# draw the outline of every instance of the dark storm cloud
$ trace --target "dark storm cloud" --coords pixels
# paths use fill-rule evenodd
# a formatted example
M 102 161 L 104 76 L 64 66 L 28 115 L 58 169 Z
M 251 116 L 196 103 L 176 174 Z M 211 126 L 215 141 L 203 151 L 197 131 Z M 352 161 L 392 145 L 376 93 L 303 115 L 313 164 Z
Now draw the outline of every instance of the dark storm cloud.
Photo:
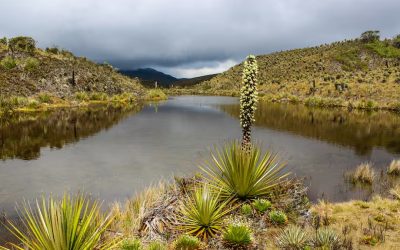
M 16 0 L 8 1 L 4 0 L 1 5 L 0 24 L 0 34 L 5 36 L 26 35 L 34 37 L 42 47 L 56 45 L 70 50 L 79 55 L 83 55 L 100 62 L 108 61 L 121 68 L 131 68 L 147 66 L 154 66 L 172 72 L 186 76 L 185 69 L 188 74 L 194 75 L 209 71 L 213 67 L 220 70 L 222 65 L 231 66 L 232 62 L 242 60 L 244 56 L 250 53 L 260 54 L 285 49 L 316 45 L 321 43 L 356 37 L 363 31 L 370 29 L 380 29 L 383 36 L 388 37 L 400 33 L 400 0 L 278 0 L 274 1 L 260 0 L 204 0 L 200 1 L 178 0 L 138 0 L 134 1 L 112 0 Z

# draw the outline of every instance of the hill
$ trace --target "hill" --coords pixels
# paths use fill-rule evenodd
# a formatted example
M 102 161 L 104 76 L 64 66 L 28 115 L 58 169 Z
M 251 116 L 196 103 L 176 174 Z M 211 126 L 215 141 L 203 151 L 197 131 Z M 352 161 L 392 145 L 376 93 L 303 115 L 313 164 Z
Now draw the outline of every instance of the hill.
M 400 50 L 394 41 L 400 41 L 399 37 L 392 40 L 381 41 L 376 39 L 366 42 L 361 39 L 350 40 L 308 48 L 277 52 L 270 54 L 257 56 L 259 71 L 258 75 L 259 89 L 259 94 L 265 99 L 276 101 L 304 102 L 310 105 L 325 106 L 341 106 L 375 108 L 380 107 L 394 109 L 400 109 Z M 190 89 L 182 90 L 183 93 L 238 95 L 241 79 L 243 63 L 242 63 Z
M 164 87 L 168 87 L 178 80 L 178 79 L 172 76 L 156 70 L 151 68 L 139 68 L 141 69 L 129 70 L 120 70 L 119 72 L 123 74 L 132 78 L 139 78 L 140 82 L 145 86 L 154 87 L 155 82 L 157 82 L 158 86 Z
M 218 74 L 209 74 L 211 75 L 207 75 L 191 78 L 186 78 L 178 79 L 175 83 L 174 81 L 173 86 L 192 86 L 201 83 L 205 81 L 207 81 L 211 79 Z
M 91 61 L 84 57 L 76 57 L 71 52 L 54 48 L 48 48 L 44 50 L 36 47 L 33 39 L 29 37 L 17 37 L 12 39 L 0 38 L 0 95 L 5 96 L 32 96 L 44 92 L 62 98 L 70 96 L 77 92 L 99 92 L 111 95 L 129 92 L 139 97 L 144 94 L 144 89 L 137 79 L 132 79 L 122 75 L 115 70 L 108 64 L 98 64 Z

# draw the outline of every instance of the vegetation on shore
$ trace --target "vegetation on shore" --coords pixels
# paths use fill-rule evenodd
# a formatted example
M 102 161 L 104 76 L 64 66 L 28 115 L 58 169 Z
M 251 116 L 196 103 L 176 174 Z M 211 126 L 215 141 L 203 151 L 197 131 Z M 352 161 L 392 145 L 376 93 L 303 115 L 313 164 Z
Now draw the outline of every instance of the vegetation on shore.
M 122 205 L 118 203 L 114 204 L 109 216 L 100 216 L 96 202 L 92 205 L 83 201 L 71 199 L 66 196 L 59 202 L 50 199 L 48 203 L 44 202 L 34 211 L 28 203 L 23 206 L 22 219 L 25 229 L 32 234 L 19 233 L 20 228 L 11 223 L 12 231 L 22 241 L 21 245 L 13 245 L 22 249 L 39 241 L 45 242 L 45 249 L 100 249 L 106 245 L 105 249 L 341 249 L 350 250 L 377 246 L 381 249 L 392 249 L 400 246 L 400 240 L 396 235 L 400 229 L 400 205 L 397 186 L 391 190 L 391 195 L 384 198 L 376 197 L 369 201 L 353 201 L 334 204 L 324 201 L 311 206 L 307 197 L 307 190 L 302 181 L 289 175 L 285 168 L 285 164 L 271 151 L 264 152 L 251 141 L 251 126 L 254 121 L 255 104 L 258 101 L 255 70 L 251 74 L 243 73 L 243 83 L 249 86 L 242 88 L 240 117 L 242 126 L 242 140 L 228 143 L 223 147 L 215 149 L 204 163 L 200 173 L 191 178 L 177 178 L 171 183 L 161 183 L 157 186 L 150 187 Z M 356 172 L 356 181 L 368 180 L 368 174 L 373 171 L 370 165 L 363 165 Z M 93 235 L 87 245 L 71 245 L 70 242 L 78 242 L 85 235 Z M 247 60 L 247 65 L 255 64 L 254 57 L 250 56 Z M 397 169 L 397 160 L 387 169 Z M 93 230 L 93 225 L 97 225 L 98 230 Z
M 281 102 L 302 103 L 310 106 L 331 107 L 335 106 L 340 107 L 367 109 L 381 109 L 400 110 L 400 58 L 399 35 L 392 39 L 379 40 L 379 31 L 372 36 L 367 32 L 357 39 L 341 41 L 308 48 L 277 52 L 266 55 L 257 56 L 259 75 L 259 82 L 258 91 L 261 99 L 273 102 Z M 239 96 L 240 80 L 243 64 L 241 63 L 207 81 L 191 87 L 166 89 L 167 94 L 190 94 Z

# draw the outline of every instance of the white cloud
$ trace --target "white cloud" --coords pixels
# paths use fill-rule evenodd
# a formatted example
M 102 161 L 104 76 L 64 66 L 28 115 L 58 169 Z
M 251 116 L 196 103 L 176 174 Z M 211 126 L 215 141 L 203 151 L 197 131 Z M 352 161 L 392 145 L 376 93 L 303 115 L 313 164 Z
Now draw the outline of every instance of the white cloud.
M 234 60 L 229 59 L 221 62 L 217 62 L 212 64 L 213 65 L 201 66 L 195 66 L 189 67 L 191 66 L 179 67 L 156 67 L 158 71 L 159 70 L 166 73 L 178 78 L 192 78 L 194 77 L 206 75 L 219 73 L 223 72 L 237 64 L 238 64 L 238 62 Z

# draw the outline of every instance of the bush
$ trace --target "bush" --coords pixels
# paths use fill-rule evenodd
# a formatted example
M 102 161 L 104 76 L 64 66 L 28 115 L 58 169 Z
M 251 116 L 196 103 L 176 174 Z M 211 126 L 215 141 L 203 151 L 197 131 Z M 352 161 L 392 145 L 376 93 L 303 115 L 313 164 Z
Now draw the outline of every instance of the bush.
M 142 245 L 139 239 L 126 239 L 121 242 L 119 249 L 124 250 L 139 250 L 143 249 L 142 246 Z
M 223 222 L 222 220 L 225 215 L 231 211 L 231 209 L 227 209 L 228 201 L 220 202 L 220 196 L 210 191 L 205 183 L 202 187 L 198 187 L 182 201 L 179 208 L 180 214 L 178 218 L 179 224 L 179 228 L 189 234 L 191 234 L 205 238 L 212 236 L 222 228 Z
M 4 57 L 0 62 L 0 65 L 4 68 L 9 70 L 14 68 L 18 65 L 17 64 L 16 60 L 9 56 Z
M 24 69 L 28 71 L 32 71 L 36 70 L 39 66 L 40 62 L 36 58 L 30 57 L 25 61 Z
M 315 238 L 313 242 L 314 247 L 317 247 L 321 249 L 340 249 L 340 238 L 337 233 L 333 230 L 329 228 L 322 228 L 317 231 Z
M 157 242 L 151 242 L 148 247 L 147 249 L 150 250 L 167 250 L 167 248 L 166 244 L 165 244 L 161 242 L 155 241 Z
M 361 38 L 360 36 L 362 42 L 367 43 L 379 40 L 380 38 L 380 31 L 376 30 L 375 31 L 369 30 L 371 31 L 366 31 L 361 34 Z
M 248 150 L 243 150 L 240 143 L 236 141 L 235 142 L 226 144 L 222 150 L 216 149 L 212 156 L 212 162 L 206 162 L 207 166 L 202 168 L 205 174 L 205 179 L 208 181 L 215 191 L 220 192 L 221 196 L 226 199 L 232 198 L 247 199 L 266 196 L 270 193 L 273 187 L 280 183 L 289 174 L 282 174 L 281 171 L 286 165 L 278 161 L 276 153 L 267 152 L 262 154 L 260 148 L 254 145 Z
M 0 44 L 7 46 L 8 44 L 7 38 L 5 37 L 4 37 L 0 39 Z
M 239 224 L 229 224 L 226 230 L 223 234 L 223 239 L 227 245 L 238 247 L 248 245 L 252 242 L 252 238 L 251 231 L 247 225 L 239 223 Z
M 306 248 L 309 242 L 309 238 L 307 234 L 304 229 L 299 227 L 300 226 L 294 226 L 292 225 L 283 230 L 280 235 L 276 238 L 276 244 L 279 248 L 284 249 L 301 250 Z
M 269 219 L 270 219 L 272 223 L 280 225 L 287 223 L 288 219 L 285 213 L 281 211 L 274 210 L 269 213 Z
M 387 173 L 390 175 L 400 176 L 400 160 L 393 160 L 390 164 L 388 168 Z
M 243 204 L 241 208 L 241 212 L 245 215 L 248 216 L 252 215 L 252 207 L 248 204 Z
M 359 165 L 354 172 L 350 173 L 349 177 L 350 181 L 354 184 L 358 183 L 371 184 L 372 184 L 375 177 L 375 175 L 376 175 L 371 163 L 363 163 Z
M 30 37 L 19 36 L 17 37 L 11 38 L 8 43 L 8 45 L 12 52 L 19 51 L 24 52 L 33 53 L 36 47 L 36 43 L 34 39 Z
M 258 212 L 263 213 L 269 209 L 272 205 L 270 201 L 268 200 L 262 199 L 258 199 L 253 202 L 253 205 Z
M 145 100 L 164 100 L 168 99 L 167 95 L 160 89 L 151 89 L 147 92 Z
M 99 202 L 95 201 L 91 202 L 85 197 L 81 195 L 74 197 L 65 194 L 61 200 L 56 202 L 51 196 L 48 200 L 43 197 L 41 201 L 37 201 L 33 209 L 30 203 L 24 203 L 23 207 L 20 212 L 23 228 L 19 228 L 10 221 L 8 227 L 14 236 L 19 239 L 26 249 L 36 250 L 49 249 L 69 249 L 73 250 L 90 249 L 109 249 L 120 243 L 116 240 L 112 241 L 102 241 L 101 237 L 113 220 L 109 215 L 105 217 L 101 214 Z M 11 245 L 18 249 L 25 249 L 16 244 Z
M 59 54 L 60 52 L 59 48 L 55 46 L 51 47 L 49 47 L 45 49 L 46 52 L 54 54 Z
M 200 243 L 199 239 L 195 237 L 187 235 L 181 235 L 174 241 L 173 245 L 175 250 L 195 250 L 200 249 L 201 244 Z
M 88 101 L 89 99 L 89 97 L 87 93 L 85 92 L 76 92 L 75 95 L 75 99 L 79 100 L 80 101 Z

